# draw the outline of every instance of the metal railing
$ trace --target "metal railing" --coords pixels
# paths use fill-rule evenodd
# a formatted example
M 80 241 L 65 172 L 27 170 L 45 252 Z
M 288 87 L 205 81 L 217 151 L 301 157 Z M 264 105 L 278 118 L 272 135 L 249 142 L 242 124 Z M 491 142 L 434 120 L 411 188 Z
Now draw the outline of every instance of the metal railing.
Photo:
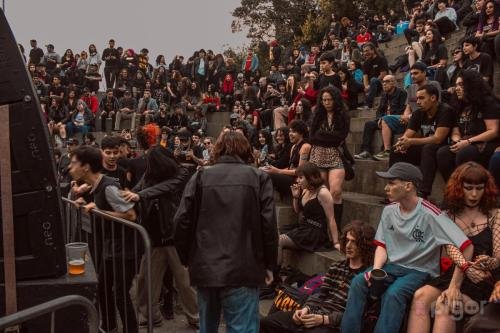
M 91 301 L 84 297 L 79 295 L 68 295 L 22 310 L 10 315 L 0 318 L 0 332 L 6 329 L 15 327 L 47 314 L 51 313 L 50 328 L 50 332 L 54 332 L 56 319 L 56 311 L 71 306 L 82 306 L 87 312 L 88 316 L 87 320 L 89 329 L 89 333 L 94 333 L 98 332 L 98 313 Z M 15 328 L 13 331 L 17 331 Z
M 128 325 L 138 325 L 140 298 L 135 296 L 136 303 L 135 311 L 130 301 L 135 297 L 130 298 L 130 288 L 135 278 L 136 284 L 136 294 L 145 293 L 147 329 L 148 333 L 153 333 L 152 306 L 151 263 L 151 241 L 145 228 L 138 224 L 124 219 L 115 217 L 97 209 L 93 209 L 90 213 L 86 213 L 73 201 L 63 197 L 62 200 L 65 205 L 66 223 L 66 243 L 73 242 L 88 242 L 90 252 L 94 261 L 99 278 L 99 313 L 102 327 L 112 330 L 116 327 L 116 309 L 118 309 L 123 327 L 123 332 L 129 332 Z M 139 264 L 144 275 L 144 290 L 140 289 L 137 279 Z M 140 256 L 143 249 L 143 259 L 139 260 Z M 136 318 L 130 318 L 133 314 Z

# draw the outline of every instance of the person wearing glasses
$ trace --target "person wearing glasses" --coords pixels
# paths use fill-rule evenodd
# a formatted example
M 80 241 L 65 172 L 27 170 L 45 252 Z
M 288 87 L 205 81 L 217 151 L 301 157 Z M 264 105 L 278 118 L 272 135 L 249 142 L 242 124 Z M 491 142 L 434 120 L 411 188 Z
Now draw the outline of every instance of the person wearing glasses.
M 367 121 L 364 126 L 362 147 L 360 154 L 355 155 L 355 159 L 369 159 L 371 156 L 371 145 L 374 133 L 382 127 L 382 117 L 386 115 L 401 115 L 406 107 L 407 92 L 396 86 L 396 78 L 392 75 L 386 75 L 382 81 L 383 93 L 381 97 L 381 101 L 377 110 L 376 118 L 375 120 Z M 376 159 L 381 160 L 388 159 L 390 150 L 392 132 L 388 139 L 384 140 L 384 150 L 373 157 Z M 395 131 L 397 128 L 398 120 L 387 123 L 383 123 L 390 127 L 394 123 L 397 125 L 392 127 Z

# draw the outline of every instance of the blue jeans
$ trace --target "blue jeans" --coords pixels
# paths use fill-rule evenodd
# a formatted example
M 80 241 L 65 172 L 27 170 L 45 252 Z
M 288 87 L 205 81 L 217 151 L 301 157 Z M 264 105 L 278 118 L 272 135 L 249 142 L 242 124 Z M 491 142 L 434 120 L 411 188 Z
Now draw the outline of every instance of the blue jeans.
M 366 105 L 371 108 L 373 105 L 374 100 L 376 96 L 380 93 L 382 89 L 382 85 L 381 80 L 375 77 L 374 77 L 370 79 L 369 84 L 369 89 L 366 98 Z
M 200 315 L 200 333 L 217 333 L 220 320 L 221 309 L 227 328 L 226 333 L 259 333 L 259 288 L 241 287 L 232 288 L 228 287 L 226 288 L 198 288 L 197 292 L 198 296 L 198 304 Z
M 383 268 L 393 280 L 384 293 L 381 298 L 381 311 L 373 333 L 398 333 L 402 322 L 405 315 L 407 306 L 413 296 L 414 292 L 428 280 L 430 274 L 407 268 L 394 264 L 386 264 Z M 361 331 L 363 320 L 362 320 L 365 309 L 369 288 L 364 277 L 364 273 L 360 273 L 353 279 L 349 290 L 346 308 L 342 319 L 341 328 L 341 332 L 356 333 Z M 371 271 L 371 267 L 366 271 Z
M 500 152 L 495 152 L 491 158 L 489 164 L 489 170 L 495 179 L 497 186 L 500 187 Z

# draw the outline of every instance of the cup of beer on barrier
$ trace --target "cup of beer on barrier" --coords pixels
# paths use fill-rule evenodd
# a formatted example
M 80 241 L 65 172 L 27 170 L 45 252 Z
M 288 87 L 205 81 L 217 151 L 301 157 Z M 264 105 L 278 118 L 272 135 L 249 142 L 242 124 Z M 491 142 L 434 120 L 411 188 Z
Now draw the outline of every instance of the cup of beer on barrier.
M 370 278 L 370 282 L 371 284 L 369 294 L 371 299 L 375 300 L 379 299 L 382 295 L 385 289 L 385 287 L 384 283 L 386 278 L 387 278 L 387 274 L 384 270 L 380 269 L 374 269 L 371 271 Z
M 86 257 L 88 249 L 88 244 L 81 242 L 70 243 L 66 244 L 66 248 L 68 268 L 68 273 L 71 275 L 79 275 L 85 273 L 85 265 Z

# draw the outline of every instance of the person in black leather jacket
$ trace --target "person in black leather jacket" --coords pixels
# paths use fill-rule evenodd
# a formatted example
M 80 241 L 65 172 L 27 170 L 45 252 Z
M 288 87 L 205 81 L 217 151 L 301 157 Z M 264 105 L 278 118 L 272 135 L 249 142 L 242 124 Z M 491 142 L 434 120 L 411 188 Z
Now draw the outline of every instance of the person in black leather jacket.
M 173 220 L 183 188 L 188 179 L 189 174 L 187 170 L 179 165 L 170 151 L 161 146 L 156 146 L 147 153 L 147 167 L 144 175 L 137 185 L 130 191 L 124 191 L 122 195 L 128 201 L 140 202 L 140 222 L 147 230 L 152 242 L 151 263 L 153 311 L 153 321 L 155 326 L 160 326 L 163 320 L 159 304 L 164 277 L 168 265 L 173 275 L 180 300 L 188 321 L 192 325 L 197 325 L 199 319 L 195 291 L 190 286 L 188 273 L 186 268 L 181 263 L 173 242 L 174 229 Z M 146 269 L 146 262 L 143 256 L 137 282 L 136 297 L 137 308 L 142 316 L 138 324 L 146 324 L 147 310 Z
M 251 146 L 243 135 L 234 130 L 222 133 L 213 149 L 214 165 L 200 170 L 194 174 L 186 187 L 174 220 L 176 227 L 174 242 L 183 263 L 188 266 L 192 285 L 197 287 L 200 313 L 200 332 L 217 332 L 222 304 L 228 332 L 258 332 L 259 326 L 258 304 L 259 300 L 259 286 L 265 283 L 270 284 L 273 279 L 273 272 L 277 263 L 278 236 L 272 184 L 269 176 L 264 172 L 247 164 L 253 160 Z

